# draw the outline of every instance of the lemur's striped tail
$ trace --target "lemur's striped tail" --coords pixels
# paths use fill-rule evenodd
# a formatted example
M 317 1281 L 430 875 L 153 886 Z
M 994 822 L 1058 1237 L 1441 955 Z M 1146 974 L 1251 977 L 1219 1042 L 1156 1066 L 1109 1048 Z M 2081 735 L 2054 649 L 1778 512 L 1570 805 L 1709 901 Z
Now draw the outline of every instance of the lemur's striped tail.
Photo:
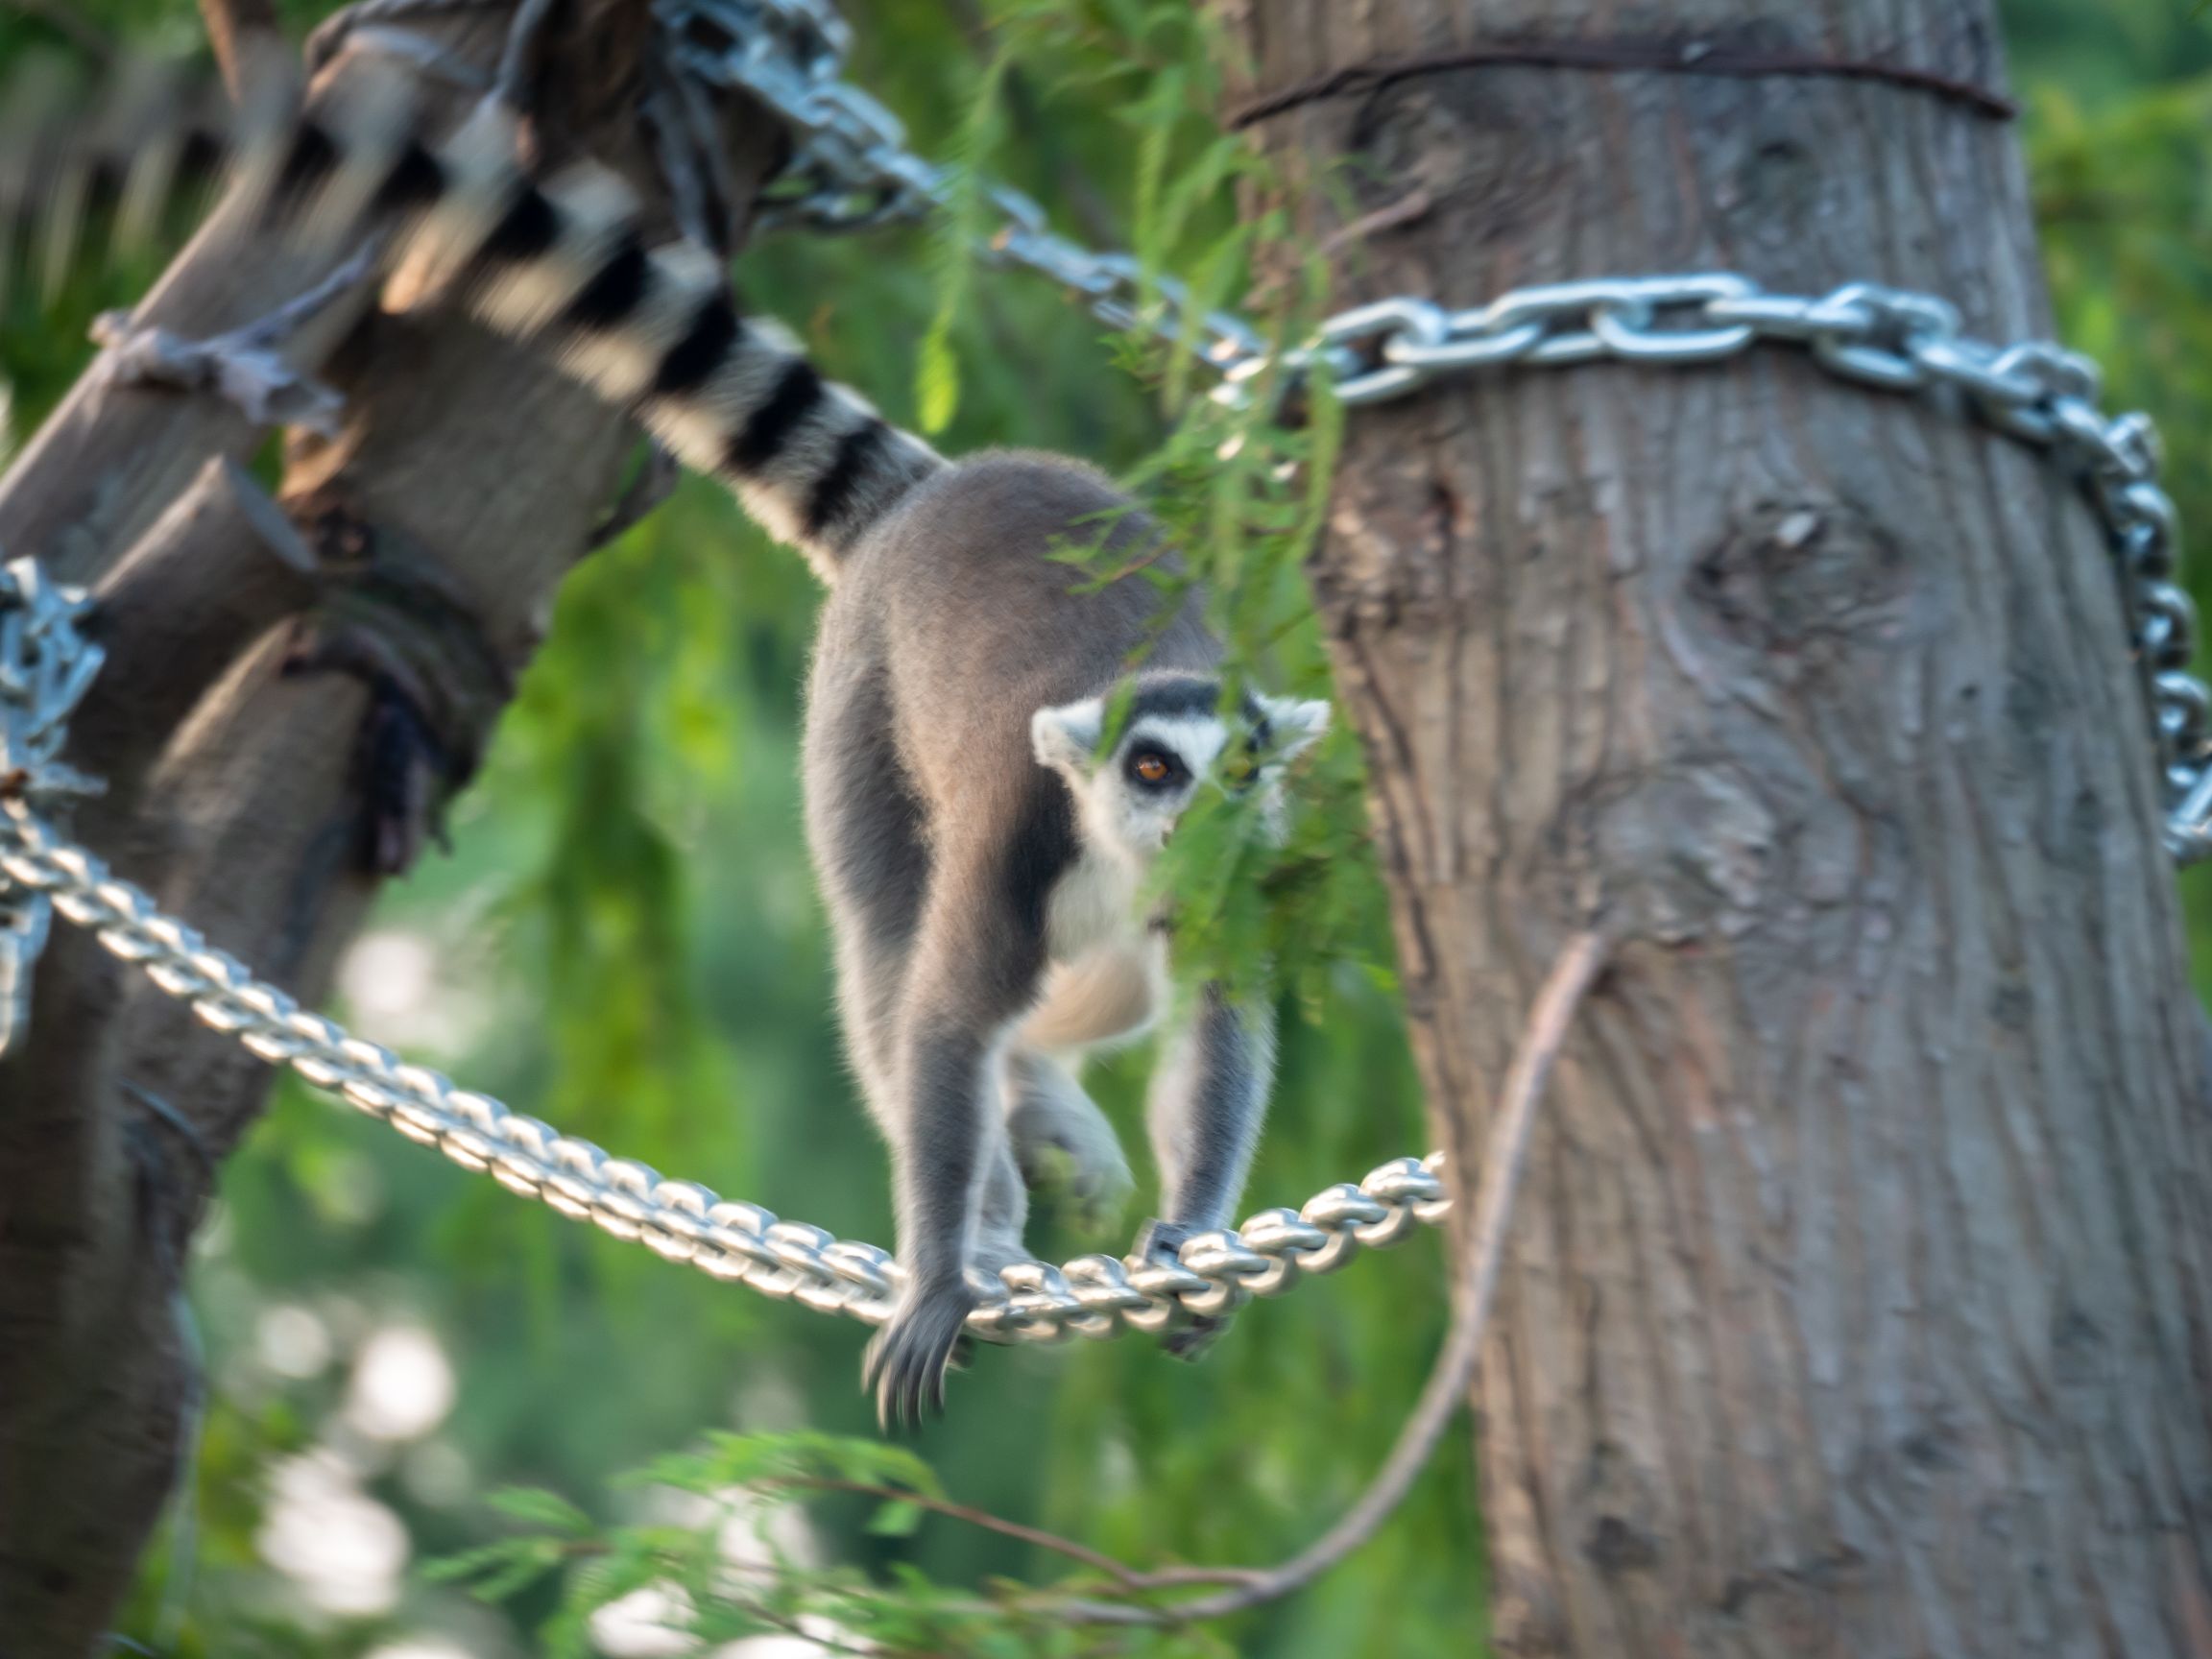
M 544 341 L 569 372 L 630 410 L 685 464 L 725 481 L 768 532 L 803 551 L 827 582 L 857 541 L 916 485 L 947 465 L 926 443 L 886 423 L 857 394 L 824 381 L 781 325 L 738 317 L 722 259 L 686 240 L 647 248 L 635 194 L 610 170 L 586 162 L 538 181 L 520 167 L 512 122 L 489 104 L 448 141 L 428 146 L 384 109 L 362 106 L 303 125 L 267 184 L 273 212 L 293 216 L 317 236 L 378 221 L 397 223 L 386 304 L 400 308 L 437 300 L 461 303 L 487 325 L 513 337 Z

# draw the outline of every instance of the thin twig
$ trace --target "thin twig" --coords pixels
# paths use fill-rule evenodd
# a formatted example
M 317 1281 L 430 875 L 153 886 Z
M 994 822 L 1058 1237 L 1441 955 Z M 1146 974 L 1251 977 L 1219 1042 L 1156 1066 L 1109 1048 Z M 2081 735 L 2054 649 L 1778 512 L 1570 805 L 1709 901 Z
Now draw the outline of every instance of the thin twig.
M 1321 244 L 1318 252 L 1326 257 L 1384 230 L 1411 223 L 1427 215 L 1434 205 L 1433 198 L 1426 185 L 1417 185 L 1405 196 L 1346 224 L 1330 234 Z
M 872 1646 L 864 1647 L 823 1633 L 818 1623 L 810 1627 L 804 1619 L 780 1613 L 762 1602 L 737 1597 L 733 1602 L 740 1611 L 770 1627 L 786 1633 L 829 1653 L 859 1659 L 875 1659 L 882 1650 Z
M 270 347 L 283 343 L 301 327 L 374 274 L 381 250 L 380 239 L 372 235 L 349 258 L 313 288 L 292 299 L 275 311 L 236 330 L 235 337 L 250 346 Z
M 142 327 L 126 312 L 107 312 L 94 321 L 90 337 L 106 350 L 97 371 L 109 384 L 161 386 L 183 391 L 214 392 L 238 406 L 255 424 L 301 425 L 330 437 L 344 403 L 337 394 L 294 368 L 279 349 L 295 331 L 365 280 L 375 269 L 378 242 L 372 237 L 324 281 L 264 317 L 223 335 L 204 341 L 184 340 L 159 327 Z
M 865 1496 L 890 1503 L 909 1503 L 922 1509 L 1055 1552 L 1111 1576 L 1130 1588 L 1142 1588 L 1143 1575 L 1119 1561 L 1067 1538 L 1004 1519 L 989 1512 L 922 1493 L 863 1481 L 830 1478 L 793 1477 L 761 1484 L 800 1490 Z
M 1506 1079 L 1484 1154 L 1446 1344 L 1390 1455 L 1358 1502 L 1310 1547 L 1278 1567 L 1262 1570 L 1180 1568 L 1136 1577 L 1136 1588 L 1155 1589 L 1204 1581 L 1209 1575 L 1235 1581 L 1239 1587 L 1166 1608 L 1089 1601 L 1054 1602 L 1055 1613 L 1075 1623 L 1163 1625 L 1226 1617 L 1283 1598 L 1305 1587 L 1368 1541 L 1405 1498 L 1471 1389 L 1478 1366 L 1519 1177 L 1539 1100 L 1575 1013 L 1609 952 L 1606 936 L 1593 929 L 1576 935 L 1556 959 L 1535 1001 Z
M 720 248 L 708 206 L 708 184 L 699 167 L 696 148 L 685 141 L 687 117 L 680 106 L 675 78 L 656 64 L 649 73 L 649 86 L 638 107 L 652 137 L 656 162 L 669 192 L 671 207 L 679 228 L 699 246 Z
M 174 1133 L 191 1153 L 205 1185 L 212 1189 L 218 1174 L 217 1163 L 200 1130 L 165 1100 L 132 1080 L 122 1079 L 121 1088 Z
M 675 91 L 690 129 L 692 150 L 704 167 L 711 215 L 711 234 L 705 244 L 728 259 L 737 235 L 739 188 L 731 171 L 726 147 L 712 99 L 697 76 L 674 67 L 671 72 Z

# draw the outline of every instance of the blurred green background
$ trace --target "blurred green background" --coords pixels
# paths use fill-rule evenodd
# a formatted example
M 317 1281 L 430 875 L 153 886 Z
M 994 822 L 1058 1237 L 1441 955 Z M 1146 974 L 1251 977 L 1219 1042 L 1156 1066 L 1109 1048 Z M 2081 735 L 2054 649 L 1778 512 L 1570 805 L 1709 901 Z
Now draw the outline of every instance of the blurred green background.
M 494 1608 L 421 1576 L 420 1564 L 512 1529 L 483 1501 L 499 1484 L 545 1485 L 610 1520 L 685 1519 L 682 1500 L 610 1479 L 710 1429 L 869 1431 L 855 1381 L 862 1328 L 765 1302 L 557 1219 L 289 1085 L 230 1167 L 195 1267 L 194 1306 L 213 1384 L 191 1502 L 154 1552 L 122 1634 L 159 1653 L 445 1659 L 531 1653 L 543 1593 Z M 799 831 L 794 718 L 816 589 L 799 560 L 767 544 L 714 490 L 692 482 L 651 522 L 578 570 L 481 779 L 453 811 L 454 847 L 393 891 L 345 968 L 338 1012 L 367 1033 L 610 1148 L 852 1236 L 889 1238 L 883 1162 L 839 1062 L 823 930 Z M 986 1354 L 919 1445 L 960 1500 L 1141 1557 L 1262 1562 L 1294 1551 L 1357 1493 L 1386 1448 L 1435 1350 L 1443 1307 L 1438 1243 L 1428 1238 L 1245 1320 L 1201 1369 L 1174 1366 L 1144 1342 Z M 2185 524 L 2212 525 L 2203 456 L 2212 445 L 2212 245 L 2204 139 L 2212 103 L 2212 25 L 2182 0 L 2008 0 L 2004 9 L 2064 337 L 2105 362 L 2116 400 L 2161 420 Z M 748 297 L 798 325 L 828 369 L 913 421 L 919 342 L 943 312 L 959 391 L 946 448 L 1020 442 L 1128 468 L 1162 441 L 1157 405 L 1083 316 L 1036 280 L 978 272 L 948 313 L 941 241 L 908 229 L 840 242 L 778 237 L 744 258 Z M 1086 238 L 1125 245 L 1150 168 L 1191 166 L 1201 134 L 1161 136 L 1120 70 L 1142 7 L 1067 0 L 1048 47 L 1015 70 L 989 156 Z M 1384 1536 L 1313 1592 L 1228 1632 L 1238 1651 L 1278 1659 L 1469 1652 L 1479 1636 L 1482 1589 L 1471 1454 L 1462 1425 Z M 1347 963 L 1286 1026 L 1282 1086 L 1251 1201 L 1286 1201 L 1422 1143 L 1420 1105 L 1385 974 Z M 860 79 L 900 111 L 926 154 L 957 151 L 1004 5 L 850 0 Z M 146 267 L 86 269 L 45 301 L 16 288 L 0 324 L 11 440 L 19 443 L 87 358 L 84 323 L 143 288 Z M 1008 1541 L 941 1525 L 882 1538 L 861 1503 L 818 1508 L 793 1547 L 872 1567 L 910 1558 L 949 1582 L 1039 1574 L 1047 1564 Z M 107 36 L 185 53 L 198 39 L 190 0 L 57 0 Z M 681 1652 L 637 1606 L 594 1627 L 613 1656 Z M 1100 1097 L 1134 1131 L 1143 1055 L 1106 1070 Z M 0 58 L 62 35 L 0 4 Z M 731 1650 L 757 1658 L 801 1650 L 770 1638 Z M 2188 889 L 2193 923 L 2212 923 L 2203 883 Z M 301 29 L 329 8 L 291 4 Z M 1046 1228 L 1046 1246 L 1094 1247 Z

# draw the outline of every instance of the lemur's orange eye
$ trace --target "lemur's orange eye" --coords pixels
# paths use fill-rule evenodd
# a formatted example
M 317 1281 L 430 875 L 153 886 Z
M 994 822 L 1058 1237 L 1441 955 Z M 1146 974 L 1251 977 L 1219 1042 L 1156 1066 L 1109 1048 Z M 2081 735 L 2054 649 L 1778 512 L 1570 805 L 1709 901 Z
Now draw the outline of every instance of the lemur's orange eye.
M 1170 767 L 1166 758 L 1155 753 L 1147 753 L 1137 757 L 1134 767 L 1136 775 L 1145 782 L 1156 783 L 1165 781 L 1169 775 Z

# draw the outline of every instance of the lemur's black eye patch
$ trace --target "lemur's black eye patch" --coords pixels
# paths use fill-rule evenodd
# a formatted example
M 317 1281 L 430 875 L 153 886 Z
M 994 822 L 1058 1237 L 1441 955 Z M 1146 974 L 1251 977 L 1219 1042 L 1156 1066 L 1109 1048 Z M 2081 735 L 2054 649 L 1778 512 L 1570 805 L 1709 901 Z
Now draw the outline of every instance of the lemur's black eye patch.
M 1187 769 L 1179 758 L 1170 752 L 1153 745 L 1141 745 L 1131 750 L 1125 768 L 1129 780 L 1142 789 L 1154 790 L 1168 789 L 1188 777 Z

